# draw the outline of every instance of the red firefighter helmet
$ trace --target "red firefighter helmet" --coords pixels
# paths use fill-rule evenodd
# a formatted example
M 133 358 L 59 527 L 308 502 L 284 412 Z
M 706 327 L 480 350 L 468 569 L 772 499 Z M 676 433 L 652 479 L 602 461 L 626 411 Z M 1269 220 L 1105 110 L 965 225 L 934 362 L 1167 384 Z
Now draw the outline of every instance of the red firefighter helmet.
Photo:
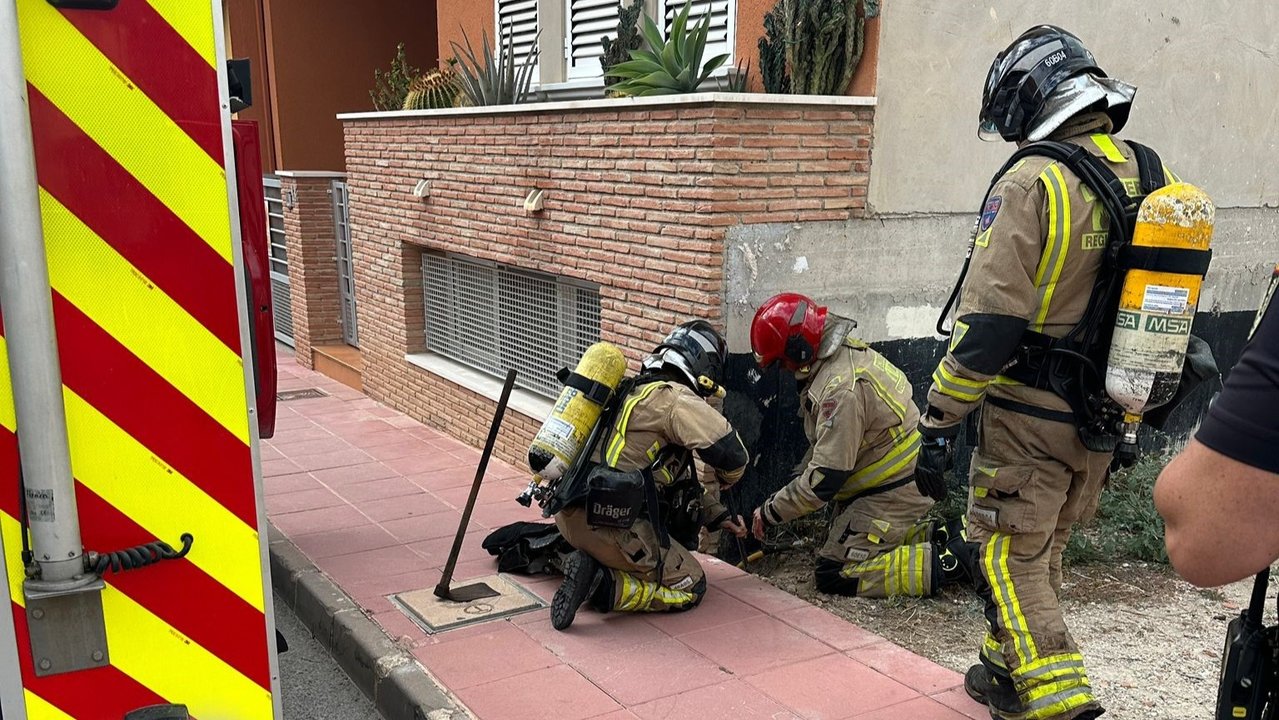
M 781 293 L 765 301 L 758 309 L 752 322 L 750 333 L 751 346 L 757 363 L 760 367 L 767 368 L 775 362 L 781 361 L 784 368 L 793 372 L 812 363 L 815 359 L 826 320 L 827 310 L 806 296 L 795 293 Z

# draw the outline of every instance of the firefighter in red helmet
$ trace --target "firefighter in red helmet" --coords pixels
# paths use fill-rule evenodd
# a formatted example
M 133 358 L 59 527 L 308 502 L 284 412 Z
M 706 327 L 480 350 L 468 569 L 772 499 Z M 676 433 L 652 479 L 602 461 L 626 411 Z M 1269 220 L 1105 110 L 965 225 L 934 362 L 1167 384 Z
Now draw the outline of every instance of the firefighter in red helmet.
M 822 592 L 870 597 L 902 595 L 931 596 L 945 581 L 970 578 L 962 520 L 945 525 L 922 520 L 937 498 L 925 496 L 913 478 L 920 445 L 919 412 L 912 400 L 911 386 L 903 372 L 852 333 L 857 323 L 833 314 L 804 295 L 785 293 L 769 298 L 757 311 L 749 333 L 755 358 L 761 369 L 777 365 L 797 378 L 801 395 L 801 415 L 811 448 L 788 483 L 764 501 L 753 515 L 753 533 L 761 539 L 767 527 L 788 522 L 835 502 L 834 520 L 818 555 L 815 586 Z

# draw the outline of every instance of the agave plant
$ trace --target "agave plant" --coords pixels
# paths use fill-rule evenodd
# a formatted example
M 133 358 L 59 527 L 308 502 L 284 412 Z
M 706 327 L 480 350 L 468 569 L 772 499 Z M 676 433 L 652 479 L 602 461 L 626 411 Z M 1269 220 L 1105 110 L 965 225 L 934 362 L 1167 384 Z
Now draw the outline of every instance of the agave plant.
M 690 30 L 687 25 L 692 2 L 687 2 L 673 21 L 668 38 L 663 40 L 655 22 L 646 14 L 644 18 L 643 31 L 646 48 L 630 51 L 631 60 L 614 66 L 606 72 L 606 76 L 620 78 L 621 82 L 609 87 L 612 94 L 626 96 L 649 96 L 696 92 L 701 84 L 729 58 L 727 54 L 718 55 L 703 63 L 702 59 L 706 48 L 710 17 L 709 12 Z
M 514 40 L 508 26 L 507 41 L 501 44 L 494 53 L 486 31 L 482 35 L 482 55 L 477 58 L 468 36 L 463 30 L 464 48 L 455 42 L 450 42 L 455 55 L 459 85 L 467 104 L 477 106 L 516 104 L 522 102 L 527 98 L 538 56 L 538 37 L 534 37 L 532 44 L 521 63 L 517 63 L 514 54 Z

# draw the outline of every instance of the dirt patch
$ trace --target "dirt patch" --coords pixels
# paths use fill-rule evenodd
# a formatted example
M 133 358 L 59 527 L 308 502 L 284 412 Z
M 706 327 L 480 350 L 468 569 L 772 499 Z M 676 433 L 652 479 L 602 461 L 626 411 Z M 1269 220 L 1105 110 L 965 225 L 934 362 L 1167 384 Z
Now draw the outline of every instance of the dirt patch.
M 1063 586 L 1063 606 L 1069 627 L 1085 655 L 1095 692 L 1111 717 L 1180 720 L 1211 717 L 1214 700 L 1226 623 L 1248 602 L 1251 580 L 1211 591 L 1197 589 L 1174 576 L 1166 566 L 1128 563 L 1118 566 L 1085 565 L 1066 568 Z M 981 603 L 972 591 L 947 587 L 938 597 L 927 599 L 901 598 L 869 600 L 816 593 L 813 581 L 813 559 L 810 552 L 792 551 L 766 557 L 750 568 L 767 581 L 951 669 L 962 672 L 975 662 L 977 645 L 985 629 Z M 1272 582 L 1270 608 L 1274 607 L 1275 586 Z

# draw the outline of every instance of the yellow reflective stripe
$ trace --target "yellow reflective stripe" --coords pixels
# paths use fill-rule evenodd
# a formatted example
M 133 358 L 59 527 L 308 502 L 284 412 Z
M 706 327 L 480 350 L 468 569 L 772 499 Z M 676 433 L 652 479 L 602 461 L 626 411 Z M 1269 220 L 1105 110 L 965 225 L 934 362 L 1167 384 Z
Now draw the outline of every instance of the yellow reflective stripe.
M 1039 177 L 1048 191 L 1048 236 L 1043 255 L 1037 269 L 1035 283 L 1038 290 L 1039 307 L 1031 326 L 1032 330 L 1041 331 L 1045 323 L 1053 295 L 1063 267 L 1070 242 L 1070 202 L 1064 178 L 1057 164 L 1052 162 Z
M 232 262 L 232 253 L 226 177 L 223 168 L 124 75 L 56 9 L 43 0 L 21 0 L 17 3 L 27 79 L 79 127 L 228 262 Z
M 1013 585 L 1008 568 L 1008 560 L 1011 542 L 1011 536 L 1006 533 L 995 532 L 983 547 L 984 563 L 991 586 L 991 592 L 1002 618 L 1005 631 L 1011 636 L 1019 661 L 1018 666 L 1030 663 L 1038 657 L 1034 641 L 1030 634 Z
M 39 198 L 46 232 L 59 240 L 48 244 L 48 265 L 52 286 L 114 338 L 240 440 L 248 444 L 248 425 L 242 359 L 83 223 L 73 213 L 42 189 Z
M 71 716 L 63 712 L 28 689 L 24 689 L 26 711 L 28 720 L 75 720 Z
M 1022 699 L 1028 711 L 1023 717 L 1029 720 L 1041 720 L 1060 717 L 1069 711 L 1087 704 L 1094 700 L 1090 686 L 1078 684 L 1053 689 L 1052 693 L 1033 699 L 1027 697 Z
M 636 578 L 627 573 L 617 571 L 614 576 L 620 580 L 621 596 L 615 605 L 614 610 L 629 612 L 645 612 L 663 610 L 670 607 L 677 607 L 693 602 L 696 598 L 695 594 L 666 587 L 653 582 Z
M 1125 163 L 1127 160 L 1109 135 L 1099 133 L 1091 136 L 1093 142 L 1108 160 L 1114 163 Z
M 1083 669 L 1084 665 L 1083 655 L 1076 653 L 1064 653 L 1055 655 L 1043 657 L 1019 667 L 1015 675 L 1020 678 L 1033 678 L 1048 670 L 1073 665 Z
M 273 715 L 270 693 L 112 586 L 109 581 L 102 593 L 103 608 L 111 665 L 162 697 L 179 699 L 189 707 L 194 716 L 216 718 L 269 718 Z M 5 513 L 0 513 L 0 534 L 6 547 L 20 547 L 21 529 L 17 520 Z M 26 606 L 22 590 L 23 570 L 18 563 L 9 562 L 7 566 L 11 597 L 19 606 Z M 58 715 L 45 715 L 50 718 L 63 717 Z
M 876 376 L 865 369 L 857 369 L 855 376 L 856 379 L 864 379 L 868 381 L 875 392 L 890 408 L 896 414 L 899 419 L 903 419 L 906 413 L 906 406 L 892 394 L 880 381 Z
M 610 442 L 606 455 L 606 464 L 610 466 L 615 467 L 625 446 L 625 436 L 630 416 L 638 402 L 648 397 L 662 383 L 651 383 L 626 400 L 616 425 L 613 437 Z
M 981 655 L 988 661 L 999 668 L 1007 669 L 1006 665 L 1003 658 L 1002 646 L 988 630 L 983 641 L 983 646 L 981 650 Z
M 272 718 L 271 694 L 109 584 L 102 595 L 111 664 L 162 697 L 181 698 L 195 716 L 210 718 Z
M 936 389 L 942 394 L 966 402 L 975 402 L 981 399 L 989 382 L 985 381 L 974 386 L 969 385 L 970 381 L 963 380 L 948 371 L 943 365 L 939 365 L 932 377 Z
M 898 473 L 915 460 L 922 442 L 922 438 L 917 429 L 911 431 L 904 441 L 894 446 L 884 457 L 854 473 L 846 484 L 846 490 L 840 490 L 839 499 L 844 499 L 879 484 L 884 480 Z
M 1003 375 L 997 375 L 992 382 L 993 385 L 1008 386 L 1019 386 L 1025 384 Z
M 216 63 L 215 39 L 213 33 L 213 20 L 210 3 L 194 2 L 190 0 L 147 0 L 153 9 L 203 58 L 213 67 Z

